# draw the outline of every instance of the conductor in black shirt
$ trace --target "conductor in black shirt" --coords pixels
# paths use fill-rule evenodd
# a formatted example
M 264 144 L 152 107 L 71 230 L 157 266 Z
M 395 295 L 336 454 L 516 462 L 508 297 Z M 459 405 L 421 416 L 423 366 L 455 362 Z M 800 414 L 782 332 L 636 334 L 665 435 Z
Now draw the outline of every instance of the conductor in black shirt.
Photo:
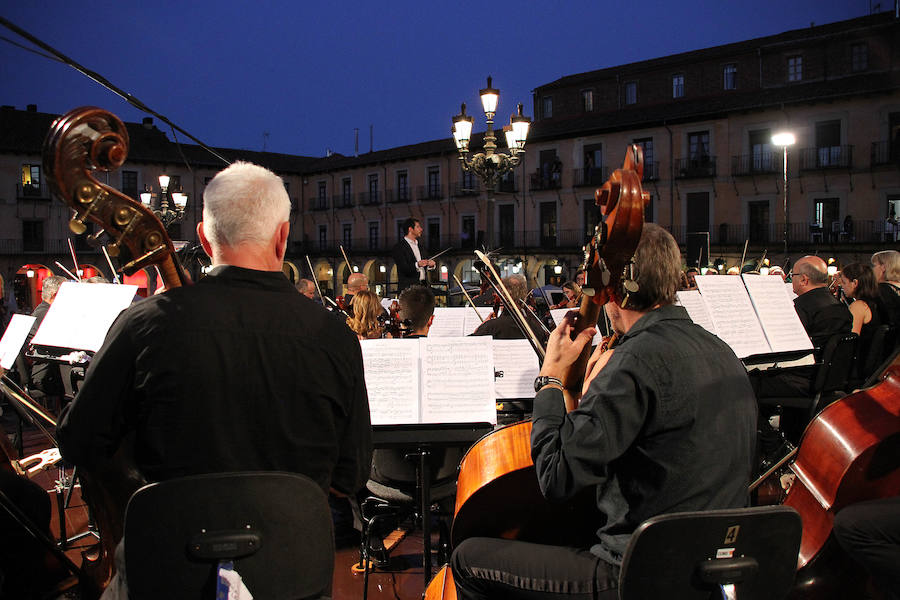
M 239 471 L 285 471 L 305 474 L 324 490 L 352 496 L 368 479 L 372 452 L 372 439 L 360 344 L 343 322 L 297 291 L 281 271 L 289 230 L 290 202 L 280 177 L 260 166 L 237 162 L 215 176 L 204 191 L 203 219 L 197 230 L 203 248 L 213 259 L 213 270 L 195 285 L 175 288 L 135 304 L 120 314 L 93 360 L 78 395 L 62 417 L 58 433 L 61 452 L 67 461 L 89 469 L 113 454 L 127 433 L 135 433 L 134 462 L 150 481 L 205 473 Z M 120 578 L 109 587 L 104 597 L 126 597 Z M 121 571 L 124 562 L 117 550 L 117 568 Z M 247 218 L 248 205 L 254 206 L 252 218 Z

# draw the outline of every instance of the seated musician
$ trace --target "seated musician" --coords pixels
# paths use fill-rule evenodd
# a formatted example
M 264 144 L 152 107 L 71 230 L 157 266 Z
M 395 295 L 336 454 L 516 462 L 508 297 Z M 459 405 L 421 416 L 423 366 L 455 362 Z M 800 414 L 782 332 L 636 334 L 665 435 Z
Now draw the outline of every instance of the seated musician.
M 509 307 L 504 306 L 501 313 L 497 318 L 485 320 L 475 331 L 472 335 L 479 336 L 491 336 L 495 339 L 526 339 L 526 335 L 519 327 Z M 523 306 L 528 290 L 526 278 L 520 274 L 514 274 L 503 279 L 504 284 L 526 319 L 532 331 L 538 339 L 542 346 L 546 345 L 548 334 L 543 326 L 533 314 Z
M 308 279 L 300 279 L 296 285 L 296 289 L 302 294 L 311 300 L 318 302 L 316 298 L 316 291 L 315 287 L 314 282 Z
M 562 286 L 563 293 L 565 294 L 565 299 L 550 307 L 552 309 L 568 308 L 573 309 L 577 309 L 580 305 L 582 293 L 581 286 L 574 281 L 567 281 Z
M 895 496 L 861 502 L 847 506 L 838 512 L 834 520 L 834 536 L 844 551 L 856 562 L 862 565 L 873 580 L 875 585 L 881 592 L 885 600 L 900 600 L 900 494 Z
M 873 254 L 871 261 L 878 285 L 879 297 L 883 315 L 887 323 L 896 328 L 900 327 L 900 252 L 893 250 L 885 250 Z
M 885 321 L 881 312 L 877 285 L 872 267 L 868 264 L 858 263 L 852 263 L 845 266 L 834 278 L 839 282 L 841 292 L 849 304 L 849 310 L 852 316 L 852 331 L 859 335 L 857 366 L 860 372 L 869 358 L 869 353 L 875 333 Z M 861 378 L 867 378 L 871 373 L 860 373 Z
M 92 361 L 78 395 L 63 415 L 57 434 L 64 459 L 88 470 L 111 456 L 127 433 L 135 433 L 134 460 L 149 481 L 213 472 L 276 470 L 305 474 L 324 489 L 352 496 L 366 484 L 371 463 L 372 437 L 360 345 L 344 323 L 296 291 L 281 271 L 289 230 L 290 201 L 280 177 L 259 166 L 239 161 L 216 175 L 204 190 L 203 219 L 196 228 L 201 243 L 214 265 L 208 275 L 194 285 L 174 288 L 133 305 L 119 315 Z M 126 598 L 121 579 L 116 577 L 103 598 Z M 115 557 L 118 571 L 125 567 L 121 543 Z M 247 218 L 247 206 L 255 206 L 253 218 Z
M 353 299 L 353 310 L 346 322 L 352 331 L 357 335 L 358 339 L 379 339 L 386 336 L 390 337 L 390 333 L 385 333 L 378 319 L 384 311 L 376 293 L 366 290 L 358 290 Z
M 408 332 L 402 337 L 407 338 L 418 338 L 427 337 L 429 331 L 434 318 L 435 298 L 434 294 L 430 288 L 423 286 L 411 286 L 402 292 L 399 299 L 400 310 L 399 314 L 401 319 L 408 322 Z
M 31 373 L 20 373 L 24 385 L 32 389 L 38 390 L 50 398 L 61 399 L 65 392 L 59 363 L 36 360 L 31 367 Z M 41 325 L 61 286 L 67 279 L 61 276 L 50 276 L 43 280 L 41 296 L 42 301 L 31 314 L 36 318 L 30 330 L 23 347 L 22 352 L 26 352 Z M 25 364 L 29 364 L 30 359 L 26 359 Z
M 673 305 L 680 278 L 681 252 L 671 235 L 655 224 L 645 224 L 634 258 L 634 277 L 639 291 L 624 296 L 621 286 L 616 300 L 607 304 L 607 313 L 622 339 L 614 350 L 592 356 L 578 407 L 566 413 L 563 384 L 581 375 L 572 372 L 573 363 L 596 331 L 591 326 L 571 340 L 572 315 L 551 334 L 535 395 L 531 450 L 541 491 L 551 501 L 568 499 L 584 488 L 597 485 L 597 508 L 606 518 L 592 547 L 559 547 L 514 540 L 469 538 L 456 547 L 450 563 L 461 599 L 554 598 L 615 599 L 620 561 L 633 531 L 643 521 L 660 513 L 746 506 L 755 445 L 756 403 L 743 365 L 726 344 L 691 321 L 683 307 Z M 660 549 L 661 556 L 672 549 Z

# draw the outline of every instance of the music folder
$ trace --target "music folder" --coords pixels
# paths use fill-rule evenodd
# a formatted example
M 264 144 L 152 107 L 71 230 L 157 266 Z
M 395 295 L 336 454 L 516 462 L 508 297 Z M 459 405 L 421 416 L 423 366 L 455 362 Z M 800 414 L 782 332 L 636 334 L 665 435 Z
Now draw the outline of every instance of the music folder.
M 33 346 L 49 347 L 96 352 L 100 348 L 111 325 L 120 312 L 129 306 L 133 300 L 138 288 L 134 285 L 76 282 L 70 281 L 62 284 L 32 341 Z
M 11 369 L 25 342 L 32 326 L 36 318 L 32 316 L 20 314 L 14 314 L 0 341 L 0 367 L 6 370 Z

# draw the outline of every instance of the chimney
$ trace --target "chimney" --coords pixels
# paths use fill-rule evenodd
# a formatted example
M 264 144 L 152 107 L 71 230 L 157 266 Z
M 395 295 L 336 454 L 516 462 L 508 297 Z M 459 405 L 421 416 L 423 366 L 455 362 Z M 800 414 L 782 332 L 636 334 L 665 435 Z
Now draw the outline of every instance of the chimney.
M 146 129 L 152 129 L 153 127 L 153 118 L 151 117 L 144 117 L 142 123 L 143 127 Z
M 35 104 L 28 104 L 26 108 L 27 112 L 37 113 L 37 105 Z

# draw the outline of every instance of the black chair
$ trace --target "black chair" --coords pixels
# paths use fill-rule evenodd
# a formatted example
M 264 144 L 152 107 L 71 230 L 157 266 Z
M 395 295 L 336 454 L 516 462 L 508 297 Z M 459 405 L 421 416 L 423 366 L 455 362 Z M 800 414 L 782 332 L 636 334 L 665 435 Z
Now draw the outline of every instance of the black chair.
M 865 348 L 861 342 L 858 351 L 857 367 L 850 387 L 855 388 L 861 387 L 866 380 L 875 372 L 893 350 L 893 328 L 889 325 L 885 324 L 878 327 L 869 339 Z
M 147 485 L 133 494 L 126 511 L 124 537 L 127 580 L 131 600 L 216 598 L 217 566 L 220 561 L 233 561 L 233 570 L 240 575 L 251 594 L 257 598 L 290 600 L 320 597 L 330 592 L 334 565 L 334 547 L 331 516 L 326 495 L 316 483 L 303 475 L 279 472 L 243 472 L 192 476 Z
M 645 600 L 651 598 L 665 598 L 669 600 L 708 600 L 712 598 L 731 598 L 745 600 L 778 600 L 786 597 L 793 585 L 801 536 L 801 518 L 793 508 L 781 506 L 675 513 L 654 517 L 641 524 L 632 536 L 624 554 L 619 579 L 619 600 Z

